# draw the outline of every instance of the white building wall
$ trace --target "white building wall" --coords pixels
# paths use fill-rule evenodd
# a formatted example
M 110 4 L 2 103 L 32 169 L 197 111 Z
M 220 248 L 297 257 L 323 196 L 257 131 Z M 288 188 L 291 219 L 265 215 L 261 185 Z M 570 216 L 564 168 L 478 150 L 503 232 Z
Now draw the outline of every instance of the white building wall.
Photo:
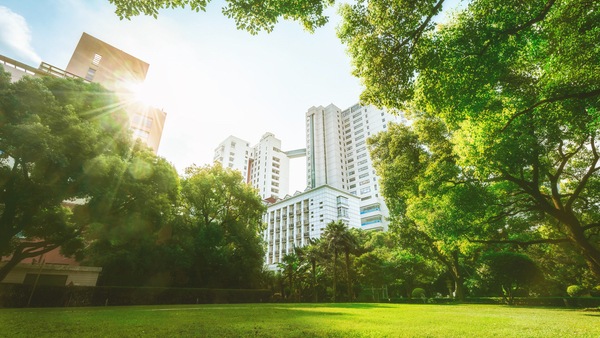
M 267 244 L 265 262 L 270 269 L 275 269 L 277 265 L 286 254 L 292 253 L 295 247 L 301 247 L 307 245 L 310 239 L 320 238 L 328 223 L 338 220 L 343 220 L 349 227 L 360 228 L 359 205 L 359 198 L 339 189 L 327 185 L 323 185 L 317 188 L 300 193 L 269 205 L 263 219 L 267 226 L 262 236 Z
M 233 136 L 230 136 L 222 142 L 215 148 L 213 160 L 221 163 L 223 167 L 240 171 L 245 181 L 247 181 L 248 173 L 248 168 L 251 149 L 248 142 L 237 137 Z
M 360 206 L 361 228 L 368 230 L 388 230 L 388 223 L 389 211 L 380 192 L 379 179 L 375 172 L 367 147 L 366 141 L 369 137 L 387 129 L 390 122 L 407 123 L 403 116 L 396 116 L 372 106 L 362 106 L 357 104 L 341 112 L 345 144 L 348 184 L 348 191 L 361 198 Z
M 341 110 L 332 103 L 326 107 L 310 107 L 306 114 L 307 166 L 307 180 L 308 186 L 313 188 L 326 184 L 339 189 L 346 189 L 346 169 L 344 159 L 345 148 L 344 148 L 341 121 Z
M 289 188 L 289 158 L 281 149 L 281 140 L 277 139 L 272 133 L 265 133 L 259 142 L 252 150 L 252 160 L 250 182 L 254 187 L 258 189 L 260 195 L 263 199 L 272 198 L 280 198 L 288 194 Z

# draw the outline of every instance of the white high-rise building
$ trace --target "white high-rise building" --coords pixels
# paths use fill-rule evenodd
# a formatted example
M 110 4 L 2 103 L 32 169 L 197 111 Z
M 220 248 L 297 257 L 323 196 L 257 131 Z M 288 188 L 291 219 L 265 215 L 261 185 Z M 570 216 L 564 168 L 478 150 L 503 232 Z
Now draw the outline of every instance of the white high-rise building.
M 306 114 L 307 152 L 307 178 L 309 187 L 315 188 L 324 183 L 346 191 L 360 198 L 360 221 L 362 229 L 371 230 L 387 230 L 389 212 L 379 191 L 380 187 L 366 144 L 366 138 L 386 129 L 390 122 L 405 122 L 401 116 L 396 116 L 372 106 L 362 106 L 357 104 L 343 111 L 332 104 L 326 107 L 311 107 Z
M 341 110 L 332 103 L 326 107 L 311 107 L 306 114 L 306 138 L 307 146 L 306 150 L 307 162 L 307 180 L 308 186 L 314 188 L 326 184 L 339 189 L 347 190 L 344 136 L 342 128 L 341 115 Z
M 234 136 L 230 136 L 222 142 L 215 150 L 213 159 L 224 166 L 241 172 L 245 181 L 257 189 L 262 199 L 268 199 L 275 200 L 288 194 L 289 188 L 289 157 L 281 149 L 281 141 L 271 133 L 265 133 L 257 145 L 251 147 L 247 141 Z
M 249 182 L 253 186 L 258 189 L 259 194 L 263 199 L 267 199 L 271 198 L 276 199 L 284 196 L 288 194 L 289 186 L 289 158 L 281 149 L 281 140 L 277 139 L 272 133 L 265 133 L 257 145 L 253 148 L 252 155 L 250 159 L 250 171 Z
M 234 136 L 229 136 L 215 149 L 213 161 L 220 162 L 225 167 L 240 171 L 246 182 L 248 181 L 249 173 L 249 160 L 252 149 L 247 141 L 246 141 Z

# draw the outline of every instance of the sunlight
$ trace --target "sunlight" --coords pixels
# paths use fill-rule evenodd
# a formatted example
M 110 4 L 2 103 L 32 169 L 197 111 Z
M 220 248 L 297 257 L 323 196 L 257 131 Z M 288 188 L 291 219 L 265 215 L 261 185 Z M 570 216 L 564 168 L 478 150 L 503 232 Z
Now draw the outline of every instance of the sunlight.
M 142 83 L 136 82 L 138 83 L 131 83 L 126 86 L 131 96 L 130 100 L 138 102 L 147 105 L 152 106 L 152 101 L 154 100 L 153 95 L 147 86 Z

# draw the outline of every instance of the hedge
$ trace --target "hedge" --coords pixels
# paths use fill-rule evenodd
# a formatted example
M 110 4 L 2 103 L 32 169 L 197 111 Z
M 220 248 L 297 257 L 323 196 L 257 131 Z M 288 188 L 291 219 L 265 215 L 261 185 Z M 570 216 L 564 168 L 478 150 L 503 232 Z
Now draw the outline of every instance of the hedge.
M 90 306 L 119 305 L 149 305 L 172 304 L 200 304 L 223 303 L 255 303 L 271 301 L 272 292 L 268 290 L 244 289 L 215 289 L 181 288 L 135 287 L 95 287 L 73 286 L 37 286 L 33 294 L 29 306 L 34 307 Z M 0 284 L 0 307 L 26 307 L 32 291 L 32 285 L 14 284 Z

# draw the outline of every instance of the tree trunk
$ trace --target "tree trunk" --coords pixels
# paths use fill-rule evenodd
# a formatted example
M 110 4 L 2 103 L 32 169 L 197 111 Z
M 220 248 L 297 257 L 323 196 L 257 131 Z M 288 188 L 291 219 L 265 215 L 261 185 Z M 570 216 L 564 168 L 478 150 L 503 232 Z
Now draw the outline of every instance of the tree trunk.
M 13 256 L 8 262 L 6 262 L 4 266 L 0 267 L 0 282 L 5 279 L 8 274 L 22 259 L 23 258 L 14 258 L 17 256 Z
M 350 266 L 349 251 L 346 250 L 345 253 L 346 273 L 347 282 L 348 292 L 348 296 L 350 301 L 352 301 L 354 299 L 352 289 L 352 282 L 350 276 Z
M 318 301 L 318 296 L 316 288 L 317 283 L 316 270 L 316 260 L 314 260 L 310 263 L 312 263 L 313 284 L 312 289 L 313 289 L 314 297 L 314 302 L 317 303 Z
M 454 299 L 462 301 L 465 299 L 464 286 L 464 278 L 460 270 L 459 262 L 458 257 L 458 250 L 455 250 L 452 254 L 452 267 L 450 271 L 452 277 L 455 285 L 455 290 Z
M 336 301 L 336 295 L 337 275 L 337 249 L 334 249 L 333 269 L 333 297 L 332 297 L 334 304 Z
M 594 246 L 593 246 L 585 235 L 582 227 L 577 219 L 574 219 L 572 224 L 571 222 L 566 224 L 567 228 L 569 231 L 569 238 L 575 247 L 578 248 L 591 271 L 600 282 L 600 250 Z

